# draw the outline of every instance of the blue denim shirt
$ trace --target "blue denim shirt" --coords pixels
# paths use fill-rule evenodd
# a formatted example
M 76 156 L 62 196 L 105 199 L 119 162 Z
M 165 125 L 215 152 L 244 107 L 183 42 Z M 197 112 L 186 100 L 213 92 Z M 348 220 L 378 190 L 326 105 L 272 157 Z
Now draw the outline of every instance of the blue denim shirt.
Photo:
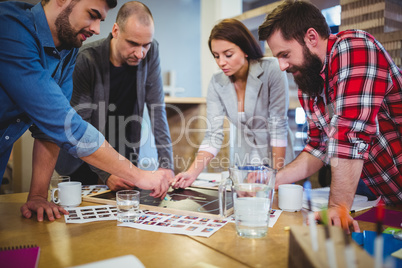
M 12 2 L 2 2 L 0 6 L 0 123 L 0 184 L 14 143 L 32 124 L 36 125 L 41 131 L 52 139 L 57 145 L 66 150 L 75 157 L 87 156 L 95 152 L 104 141 L 104 137 L 91 125 L 82 119 L 69 104 L 72 93 L 72 76 L 78 49 L 64 50 L 58 51 L 54 44 L 42 5 L 39 3 L 34 6 L 26 3 Z

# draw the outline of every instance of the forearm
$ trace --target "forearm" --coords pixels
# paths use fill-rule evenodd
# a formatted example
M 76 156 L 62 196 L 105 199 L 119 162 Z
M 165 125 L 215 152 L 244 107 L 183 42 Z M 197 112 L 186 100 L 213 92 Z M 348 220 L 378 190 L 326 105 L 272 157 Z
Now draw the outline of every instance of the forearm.
M 32 173 L 32 177 L 29 195 L 29 197 L 38 196 L 45 198 L 47 198 L 50 179 L 54 171 L 55 166 L 59 152 L 59 147 L 54 143 L 37 139 L 35 139 L 34 143 L 33 152 Z
M 292 183 L 306 178 L 310 176 L 319 170 L 323 165 L 322 161 L 316 157 L 306 152 L 301 152 L 299 156 L 293 161 L 280 170 L 277 174 L 276 179 L 276 187 L 281 184 Z
M 190 167 L 187 171 L 188 172 L 197 176 L 199 175 L 208 164 L 214 157 L 215 156 L 211 153 L 204 151 L 199 151 L 195 159 Z
M 272 147 L 272 153 L 273 157 L 272 158 L 273 160 L 272 167 L 277 170 L 282 169 L 280 168 L 284 167 L 285 161 L 286 147 Z
M 189 168 L 184 172 L 182 172 L 175 176 L 174 181 L 172 181 L 172 186 L 175 188 L 185 188 L 189 186 L 195 181 L 198 176 L 208 164 L 212 158 L 214 158 L 213 154 L 206 151 L 200 151 L 199 150 L 195 159 Z
M 364 161 L 360 159 L 351 159 L 331 158 L 331 172 L 332 170 L 331 178 L 331 182 L 330 195 L 328 207 L 335 207 L 346 206 L 346 208 L 350 210 L 351 206 L 352 206 L 357 187 L 361 174 L 363 166 Z
M 82 158 L 81 159 L 89 164 L 94 166 L 104 171 L 117 176 L 121 178 L 127 179 L 135 183 L 141 179 L 141 173 L 142 171 L 133 164 L 127 159 L 119 154 L 109 143 L 105 140 L 103 144 L 99 148 L 99 149 L 90 155 Z

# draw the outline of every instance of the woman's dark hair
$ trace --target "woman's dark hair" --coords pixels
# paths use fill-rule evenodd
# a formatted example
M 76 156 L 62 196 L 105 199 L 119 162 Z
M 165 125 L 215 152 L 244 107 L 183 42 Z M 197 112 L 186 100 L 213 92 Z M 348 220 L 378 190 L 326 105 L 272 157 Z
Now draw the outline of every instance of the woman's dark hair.
M 243 23 L 235 19 L 225 19 L 215 25 L 211 32 L 208 42 L 209 47 L 211 52 L 212 52 L 211 44 L 212 40 L 224 40 L 233 43 L 239 47 L 246 54 L 250 60 L 256 60 L 264 57 L 259 44 L 256 40 L 251 33 Z
M 265 17 L 266 18 L 262 25 L 259 26 L 258 33 L 260 40 L 267 40 L 272 34 L 278 30 L 281 32 L 285 40 L 290 40 L 294 39 L 302 45 L 304 45 L 304 38 L 306 33 L 309 28 L 314 28 L 323 39 L 328 39 L 330 34 L 330 29 L 325 19 L 320 10 L 311 3 L 300 1 L 286 0 Z

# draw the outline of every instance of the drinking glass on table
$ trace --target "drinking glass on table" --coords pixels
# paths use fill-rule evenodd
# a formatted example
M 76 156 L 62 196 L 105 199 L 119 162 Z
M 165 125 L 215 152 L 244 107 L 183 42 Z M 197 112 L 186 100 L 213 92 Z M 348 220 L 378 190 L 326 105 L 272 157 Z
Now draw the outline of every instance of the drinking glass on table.
M 234 205 L 234 209 L 236 228 L 238 235 L 242 237 L 253 238 L 259 238 L 267 235 L 270 215 L 274 191 L 276 170 L 263 166 L 252 166 L 248 165 L 242 167 L 238 166 L 230 168 L 230 178 L 233 184 L 232 189 Z
M 136 221 L 139 217 L 140 213 L 139 204 L 140 206 L 140 192 L 136 190 L 121 190 L 116 193 L 117 213 L 117 220 L 120 222 L 132 222 Z

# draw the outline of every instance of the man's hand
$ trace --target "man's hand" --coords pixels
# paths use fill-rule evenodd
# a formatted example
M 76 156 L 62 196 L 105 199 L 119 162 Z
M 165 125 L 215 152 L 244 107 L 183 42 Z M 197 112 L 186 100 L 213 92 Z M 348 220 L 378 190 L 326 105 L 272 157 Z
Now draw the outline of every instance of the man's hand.
M 134 188 L 136 186 L 134 182 L 118 177 L 114 175 L 112 175 L 107 179 L 106 184 L 110 190 L 114 191 L 125 190 L 130 190 Z M 158 170 L 162 175 L 162 176 L 166 177 L 169 183 L 174 180 L 174 173 L 173 171 L 169 169 L 159 168 Z
M 130 190 L 134 188 L 135 186 L 136 185 L 132 182 L 116 176 L 114 175 L 109 175 L 111 176 L 107 179 L 106 184 L 109 188 L 109 189 L 113 191 L 126 190 Z
M 196 180 L 197 176 L 187 171 L 188 172 L 184 172 L 177 174 L 174 180 L 172 187 L 176 189 L 177 188 L 185 188 L 191 186 L 192 183 Z
M 175 178 L 175 175 L 173 171 L 174 170 L 162 168 L 158 168 L 158 171 L 160 171 L 164 173 L 164 174 L 168 179 L 169 183 L 172 183 L 173 182 Z
M 346 234 L 350 234 L 350 228 L 352 227 L 354 232 L 360 232 L 360 229 L 357 221 L 353 219 L 346 208 L 347 207 L 332 207 L 327 210 L 327 214 L 328 220 L 327 218 L 328 225 L 332 226 L 332 225 L 341 227 L 348 233 Z M 321 213 L 316 212 L 315 215 L 316 220 L 318 220 L 323 221 Z
M 21 208 L 20 210 L 23 216 L 27 218 L 31 218 L 33 213 L 37 213 L 37 221 L 43 221 L 45 213 L 50 221 L 55 221 L 54 217 L 59 218 L 61 217 L 60 212 L 64 214 L 68 214 L 67 211 L 53 203 L 48 202 L 47 199 L 49 185 L 54 169 L 59 151 L 59 147 L 55 144 L 51 142 L 35 139 L 34 144 L 33 152 L 32 175 L 31 185 L 27 201 Z
M 328 206 L 328 216 L 329 224 L 337 226 L 340 226 L 350 234 L 349 226 L 353 226 L 354 231 L 359 232 L 360 230 L 357 222 L 353 220 L 349 213 L 352 206 L 358 183 L 361 175 L 364 162 L 362 159 L 345 159 L 332 157 L 330 161 L 331 165 L 331 182 Z
M 66 215 L 70 214 L 65 210 L 65 209 L 53 203 L 47 201 L 45 197 L 39 196 L 29 196 L 27 202 L 22 206 L 20 210 L 22 215 L 26 218 L 31 218 L 33 213 L 37 213 L 37 219 L 39 222 L 43 221 L 44 217 L 44 212 L 45 212 L 50 222 L 55 220 L 54 216 L 55 218 L 61 218 L 60 212 Z
M 151 196 L 156 198 L 159 197 L 162 199 L 165 197 L 168 190 L 170 186 L 169 181 L 169 177 L 163 170 L 151 171 L 140 170 L 141 174 L 140 175 L 140 179 L 136 181 L 136 186 L 142 189 L 148 190 L 152 190 Z

